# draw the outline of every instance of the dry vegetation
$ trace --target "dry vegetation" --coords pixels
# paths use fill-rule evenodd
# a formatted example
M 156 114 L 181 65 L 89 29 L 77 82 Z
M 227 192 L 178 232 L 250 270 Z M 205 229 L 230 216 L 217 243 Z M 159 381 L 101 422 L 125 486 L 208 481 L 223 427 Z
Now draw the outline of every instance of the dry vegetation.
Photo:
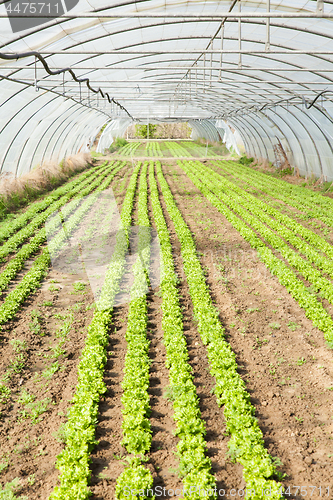
M 91 161 L 91 155 L 88 153 L 79 153 L 65 159 L 59 164 L 52 162 L 46 162 L 38 166 L 29 172 L 19 177 L 14 177 L 12 174 L 6 173 L 0 175 L 0 220 L 5 217 L 9 212 L 13 212 L 19 208 L 34 200 L 40 195 L 52 189 L 66 181 L 70 177 L 76 173 L 84 170 Z

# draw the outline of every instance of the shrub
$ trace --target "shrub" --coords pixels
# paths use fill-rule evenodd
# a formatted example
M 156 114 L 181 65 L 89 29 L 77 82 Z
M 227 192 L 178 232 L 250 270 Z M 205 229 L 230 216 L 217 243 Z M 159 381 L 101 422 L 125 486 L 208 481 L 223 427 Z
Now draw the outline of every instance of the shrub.
M 241 156 L 238 161 L 241 164 L 247 166 L 254 162 L 254 158 L 252 157 L 248 158 L 245 154 Z

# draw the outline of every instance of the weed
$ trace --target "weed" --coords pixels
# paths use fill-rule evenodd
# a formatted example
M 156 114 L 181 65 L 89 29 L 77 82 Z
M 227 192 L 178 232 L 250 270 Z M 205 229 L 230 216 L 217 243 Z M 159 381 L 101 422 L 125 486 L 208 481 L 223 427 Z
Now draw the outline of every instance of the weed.
M 253 308 L 249 308 L 245 311 L 248 313 L 251 313 L 257 311 L 259 312 L 261 310 L 257 307 Z
M 74 291 L 70 292 L 69 293 L 73 295 L 82 294 L 86 294 L 86 283 L 80 282 L 79 281 L 74 283 L 73 284 Z
M 33 395 L 28 392 L 27 390 L 23 389 L 18 400 L 18 403 L 26 405 L 32 403 L 36 398 L 37 397 Z
M 48 289 L 49 292 L 54 293 L 58 292 L 60 289 L 61 288 L 57 287 L 56 286 L 52 284 Z
M 34 485 L 36 480 L 35 475 L 35 473 L 30 476 L 28 476 L 27 481 L 30 486 Z
M 248 158 L 246 155 L 242 155 L 238 160 L 239 163 L 243 165 L 247 166 L 254 162 L 254 158 L 252 157 Z
M 37 335 L 43 336 L 46 334 L 42 331 L 41 322 L 43 317 L 41 313 L 37 310 L 32 310 L 30 314 L 32 320 L 29 324 L 29 328 L 31 332 Z
M 43 371 L 42 374 L 44 378 L 51 379 L 54 373 L 55 373 L 60 369 L 58 361 L 55 361 L 51 366 Z
M 269 324 L 269 327 L 273 329 L 280 329 L 281 325 L 280 324 L 276 322 L 273 322 Z
M 0 384 L 0 403 L 4 403 L 5 402 L 10 398 L 11 394 L 11 393 L 10 389 L 5 386 L 6 385 Z
M 45 301 L 40 305 L 43 307 L 53 307 L 54 305 L 52 301 Z
M 290 321 L 289 321 L 287 325 L 289 329 L 292 329 L 290 330 L 294 331 L 298 328 L 300 328 L 300 324 L 299 326 L 296 322 Z
M 3 488 L 0 484 L 0 499 L 3 500 L 28 500 L 28 497 L 24 496 L 19 496 L 19 497 L 15 495 L 15 490 L 20 486 L 20 482 L 19 478 L 15 478 L 10 482 L 6 483 Z
M 287 474 L 280 471 L 276 471 L 275 474 L 278 481 L 282 481 L 289 476 Z
M 306 359 L 303 357 L 301 358 L 299 358 L 296 362 L 298 366 L 301 366 L 306 363 Z
M 66 426 L 66 424 L 61 424 L 59 428 L 56 432 L 53 433 L 54 438 L 60 443 L 66 444 L 68 433 Z
M 48 357 L 51 359 L 55 359 L 65 354 L 66 354 L 66 350 L 62 349 L 62 343 L 60 343 L 50 349 L 52 353 L 51 355 L 47 356 Z M 57 371 L 56 369 L 55 371 Z
M 53 317 L 62 321 L 63 321 L 69 316 L 67 315 L 62 315 L 58 313 L 56 314 L 54 314 Z
M 25 340 L 13 339 L 9 342 L 13 349 L 15 353 L 21 353 L 21 352 L 26 350 L 27 349 L 27 345 Z
M 9 460 L 7 459 L 2 459 L 0 462 L 0 473 L 7 469 L 9 465 Z
M 78 312 L 81 308 L 81 306 L 85 303 L 83 302 L 77 302 L 76 304 L 72 306 L 72 310 L 75 312 Z
M 271 459 L 273 464 L 275 467 L 279 467 L 284 465 L 280 458 L 275 456 L 270 456 Z

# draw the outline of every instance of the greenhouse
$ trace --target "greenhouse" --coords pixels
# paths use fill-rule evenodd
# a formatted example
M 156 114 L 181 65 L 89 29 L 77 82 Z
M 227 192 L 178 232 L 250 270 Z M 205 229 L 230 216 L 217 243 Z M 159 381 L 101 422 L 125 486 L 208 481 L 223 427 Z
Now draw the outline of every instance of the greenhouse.
M 188 498 L 192 500 L 234 498 L 263 499 L 332 499 L 333 453 L 333 87 L 333 1 L 163 0 L 52 0 L 48 3 L 29 0 L 4 0 L 0 9 L 0 500 L 123 500 Z

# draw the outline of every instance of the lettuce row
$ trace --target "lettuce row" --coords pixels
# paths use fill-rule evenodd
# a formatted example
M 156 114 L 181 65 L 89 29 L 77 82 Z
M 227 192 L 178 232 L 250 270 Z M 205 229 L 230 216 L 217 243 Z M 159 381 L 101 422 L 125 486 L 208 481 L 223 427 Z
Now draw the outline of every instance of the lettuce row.
M 35 203 L 22 214 L 2 225 L 0 232 L 0 242 L 2 242 L 13 234 L 24 225 L 38 213 L 44 210 L 60 197 L 64 195 L 87 178 L 93 175 L 96 171 L 100 170 L 107 165 L 107 161 L 100 166 L 89 169 L 83 173 L 74 180 L 65 184 L 57 189 L 51 192 L 47 197 L 40 201 Z
M 75 395 L 72 401 L 72 405 L 68 413 L 68 420 L 66 426 L 66 448 L 58 455 L 56 466 L 60 471 L 60 486 L 55 487 L 54 492 L 50 495 L 50 500 L 86 500 L 92 494 L 88 486 L 91 474 L 89 467 L 91 451 L 98 442 L 95 439 L 95 428 L 97 424 L 98 408 L 100 398 L 107 390 L 103 379 L 104 373 L 104 367 L 107 359 L 105 347 L 108 343 L 109 328 L 112 320 L 112 304 L 108 303 L 108 308 L 98 303 L 91 323 L 88 329 L 88 333 L 82 353 L 78 369 L 78 382 Z M 126 236 L 129 225 L 125 223 L 131 220 L 131 216 L 139 166 L 134 169 L 124 200 L 121 216 L 125 231 L 119 231 L 114 251 L 109 270 L 114 270 L 107 273 L 104 287 L 110 290 L 119 290 L 119 285 L 125 266 L 125 257 L 127 249 L 127 241 Z M 115 265 L 120 261 L 122 262 L 122 266 Z
M 248 201 L 246 206 L 247 210 L 243 209 L 241 205 L 244 204 L 242 197 L 235 194 L 229 189 L 227 190 L 228 196 L 216 185 L 216 181 L 223 186 L 223 182 L 219 181 L 215 176 L 210 174 L 205 168 L 199 168 L 196 162 L 196 171 L 192 169 L 193 175 L 198 170 L 202 173 L 205 185 L 223 201 L 230 208 L 239 215 L 259 233 L 274 249 L 278 250 L 281 254 L 288 262 L 292 266 L 298 271 L 309 281 L 313 284 L 317 291 L 320 291 L 322 297 L 326 299 L 332 304 L 333 302 L 333 284 L 327 279 L 316 269 L 292 250 L 281 238 L 274 233 L 258 219 L 249 213 L 250 210 L 269 225 L 271 219 L 267 216 L 250 201 Z M 281 232 L 285 239 L 289 240 L 287 231 L 282 227 Z M 312 259 L 320 263 L 320 257 L 316 259 L 316 254 L 314 251 L 311 255 Z M 210 181 L 210 178 L 214 179 L 214 183 Z M 227 188 L 230 186 L 226 183 Z M 276 226 L 273 221 L 273 226 Z
M 295 227 L 293 231 L 284 226 L 277 220 L 281 214 L 275 209 L 268 208 L 267 204 L 251 195 L 231 182 L 220 176 L 213 170 L 209 170 L 197 162 L 195 164 L 206 177 L 212 179 L 215 187 L 219 184 L 223 188 L 224 186 L 227 190 L 223 189 L 224 192 L 241 202 L 242 204 L 246 203 L 246 208 L 256 215 L 264 222 L 273 229 L 287 241 L 307 257 L 308 260 L 333 278 L 333 262 L 316 251 L 299 237 L 295 236 Z M 319 244 L 327 242 L 318 237 Z M 232 191 L 241 196 L 235 197 Z M 275 219 L 269 216 L 266 212 L 275 217 Z
M 25 227 L 9 238 L 0 250 L 0 262 L 3 261 L 6 256 L 13 252 L 28 238 L 33 235 L 36 229 L 42 225 L 47 219 L 51 215 L 70 200 L 73 196 L 81 193 L 83 187 L 90 185 L 92 180 L 100 175 L 100 171 L 97 171 L 87 179 L 80 183 L 71 191 L 63 196 L 57 201 L 51 204 L 42 214 L 38 215 Z M 98 184 L 98 178 L 95 182 L 96 187 Z M 102 174 L 103 178 L 106 174 Z M 105 165 L 102 169 L 105 170 Z
M 50 256 L 48 247 L 45 247 L 40 255 L 35 261 L 32 267 L 24 277 L 17 287 L 13 291 L 9 293 L 0 307 L 0 325 L 13 318 L 21 306 L 25 299 L 39 287 L 42 280 L 47 274 L 50 263 Z M 74 231 L 81 219 L 83 214 L 89 209 L 94 198 L 88 198 L 76 213 L 67 221 L 66 225 L 68 232 Z M 55 237 L 52 243 L 54 249 L 61 247 L 66 236 L 63 231 Z M 112 173 L 96 191 L 96 193 L 103 191 L 110 183 L 116 172 L 122 167 L 117 168 Z M 93 182 L 89 188 L 91 192 L 97 186 Z M 87 195 L 88 187 L 85 191 Z
M 174 157 L 188 157 L 193 156 L 188 152 L 189 151 L 177 143 L 173 142 L 168 142 L 167 145 L 169 150 Z
M 261 172 L 255 170 L 250 167 L 244 166 L 245 165 L 235 164 L 242 169 L 250 173 L 254 172 L 256 176 L 266 182 L 266 181 L 275 186 L 279 187 L 286 192 L 292 196 L 300 199 L 307 203 L 310 208 L 315 203 L 321 209 L 326 209 L 329 216 L 331 213 L 333 203 L 332 199 L 324 196 L 320 193 L 306 189 L 300 186 L 288 183 L 281 179 L 275 178 L 273 179 Z
M 183 477 L 184 489 L 189 490 L 195 486 L 202 491 L 213 491 L 215 487 L 215 479 L 211 472 L 211 460 L 206 456 L 205 427 L 202 419 L 192 373 L 193 371 L 189 363 L 189 358 L 186 341 L 183 331 L 183 319 L 177 286 L 178 281 L 174 268 L 172 250 L 169 233 L 160 204 L 156 181 L 154 177 L 153 167 L 151 165 L 149 179 L 152 205 L 155 223 L 157 228 L 161 249 L 163 276 L 161 284 L 162 298 L 162 326 L 164 333 L 164 341 L 166 349 L 166 363 L 168 370 L 174 410 L 174 419 L 177 425 L 176 434 L 180 440 L 177 447 L 180 464 L 180 472 Z M 187 497 L 196 500 L 202 498 L 197 491 Z M 204 498 L 216 498 L 214 493 Z
M 280 222 L 293 231 L 299 234 L 307 241 L 316 248 L 325 253 L 331 258 L 333 258 L 333 250 L 331 245 L 324 238 L 305 227 L 287 215 L 283 214 L 278 210 L 273 207 L 267 202 L 265 205 L 265 211 L 276 218 Z M 332 214 L 329 212 L 330 220 L 326 217 L 324 221 L 322 215 L 323 209 L 318 209 L 317 211 L 311 210 L 312 211 L 307 210 L 308 218 L 316 218 L 321 220 L 328 225 L 333 225 Z M 285 196 L 283 201 L 299 209 L 301 203 L 297 200 L 293 203 L 289 203 L 291 194 L 287 196 Z M 282 199 L 280 195 L 278 189 L 275 194 L 272 188 L 270 188 L 273 197 Z M 243 177 L 242 173 L 237 173 L 237 178 L 241 178 Z M 260 181 L 256 179 L 256 186 L 260 185 Z M 313 208 L 313 201 L 310 207 Z M 249 193 L 248 196 L 252 196 Z
M 243 473 L 247 488 L 247 498 L 254 500 L 261 500 L 267 497 L 265 490 L 272 492 L 267 498 L 276 499 L 283 499 L 280 492 L 281 484 L 271 479 L 275 471 L 275 467 L 270 456 L 265 448 L 262 432 L 254 415 L 255 409 L 252 405 L 244 383 L 237 371 L 237 365 L 234 354 L 224 337 L 224 330 L 218 318 L 219 312 L 213 305 L 191 233 L 175 203 L 168 185 L 163 176 L 160 163 L 157 162 L 157 174 L 168 212 L 173 222 L 178 237 L 180 241 L 185 271 L 193 304 L 195 317 L 198 322 L 198 330 L 204 343 L 207 347 L 208 357 L 211 366 L 210 373 L 216 378 L 216 386 L 214 391 L 219 405 L 224 405 L 224 412 L 227 430 L 231 436 L 228 444 L 229 452 L 234 459 L 243 465 Z
M 133 266 L 134 281 L 131 290 L 131 300 L 129 307 L 126 335 L 127 347 L 124 370 L 124 376 L 122 384 L 123 391 L 122 401 L 123 407 L 123 439 L 122 444 L 132 456 L 129 460 L 129 465 L 118 478 L 116 488 L 116 496 L 117 500 L 145 498 L 150 498 L 149 493 L 128 495 L 126 489 L 146 492 L 153 486 L 153 479 L 149 470 L 144 468 L 140 456 L 150 450 L 152 435 L 151 426 L 149 418 L 150 412 L 150 398 L 148 393 L 150 361 L 148 352 L 150 343 L 146 335 L 148 316 L 148 310 L 146 297 L 147 287 L 147 276 L 146 272 L 150 262 L 150 235 L 147 202 L 147 170 L 148 162 L 144 162 L 140 176 L 138 206 L 138 222 L 139 228 L 138 243 L 138 251 L 139 255 Z
M 214 163 L 218 166 L 229 171 L 231 166 L 232 172 L 237 172 L 237 177 L 243 180 L 249 184 L 253 184 L 262 191 L 272 197 L 279 199 L 288 205 L 296 208 L 301 211 L 305 212 L 307 218 L 315 218 L 320 220 L 325 224 L 331 227 L 333 226 L 332 213 L 332 203 L 326 201 L 330 199 L 298 186 L 295 191 L 290 183 L 275 178 L 274 180 L 262 173 L 245 166 L 238 165 L 234 162 L 219 161 Z M 317 201 L 317 204 L 313 203 Z
M 265 243 L 256 235 L 254 231 L 247 226 L 245 222 L 238 217 L 197 178 L 185 164 L 181 165 L 189 177 L 202 193 L 227 219 L 233 226 L 250 245 L 257 250 L 260 258 L 271 272 L 276 275 L 279 281 L 288 291 L 292 296 L 304 310 L 306 315 L 313 323 L 317 327 L 323 332 L 329 347 L 333 347 L 333 322 L 331 317 L 314 295 L 310 293 L 304 284 L 284 262 L 276 257 L 270 249 L 266 247 Z
M 38 251 L 40 246 L 46 241 L 46 235 L 45 228 L 43 228 L 31 239 L 29 243 L 25 244 L 9 262 L 0 275 L 0 295 L 3 290 L 5 290 L 10 282 L 24 266 L 27 259 L 32 255 Z M 102 178 L 110 172 L 111 167 L 108 167 L 101 177 L 87 188 L 77 195 L 72 202 L 67 205 L 63 210 L 67 216 L 81 201 L 82 197 L 88 194 L 94 187 L 98 186 Z
M 117 154 L 121 156 L 128 156 L 133 155 L 136 150 L 141 144 L 140 142 L 133 142 L 127 144 L 120 149 Z

